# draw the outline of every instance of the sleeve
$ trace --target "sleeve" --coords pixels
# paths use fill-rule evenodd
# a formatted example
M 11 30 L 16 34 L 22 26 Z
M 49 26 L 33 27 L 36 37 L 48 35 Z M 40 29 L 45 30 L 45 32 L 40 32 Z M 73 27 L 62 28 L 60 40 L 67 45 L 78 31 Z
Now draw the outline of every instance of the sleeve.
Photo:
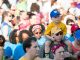
M 47 35 L 51 35 L 51 30 L 53 26 L 52 27 L 52 23 L 48 25 L 46 31 L 45 29 L 45 33 L 43 34 Z
M 67 33 L 67 27 L 65 25 L 63 31 L 64 37 Z
M 8 33 L 8 27 L 9 26 L 5 25 L 2 30 L 3 37 L 4 36 L 7 40 L 9 38 Z

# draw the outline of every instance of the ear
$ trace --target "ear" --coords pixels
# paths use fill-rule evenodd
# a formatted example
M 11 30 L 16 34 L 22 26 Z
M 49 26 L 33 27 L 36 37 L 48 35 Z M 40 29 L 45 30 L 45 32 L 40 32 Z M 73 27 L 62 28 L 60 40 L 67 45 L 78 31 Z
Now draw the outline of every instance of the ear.
M 26 48 L 26 52 L 29 51 L 29 48 Z

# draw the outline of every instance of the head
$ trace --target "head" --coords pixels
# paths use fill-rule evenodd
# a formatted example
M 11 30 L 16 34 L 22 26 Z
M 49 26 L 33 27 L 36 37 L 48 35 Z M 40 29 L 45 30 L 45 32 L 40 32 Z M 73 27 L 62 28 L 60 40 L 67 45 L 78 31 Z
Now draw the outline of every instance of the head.
M 16 44 L 19 43 L 18 35 L 18 31 L 19 30 L 15 29 L 10 33 L 10 38 L 9 36 L 10 41 L 12 44 Z
M 31 8 L 30 7 L 31 12 L 38 12 L 39 14 L 40 10 L 40 6 L 36 3 L 32 3 Z
M 70 56 L 69 52 L 66 52 L 64 48 L 65 47 L 60 46 L 60 47 L 56 49 L 54 56 L 54 60 L 64 60 L 64 58 Z
M 38 39 L 42 36 L 42 32 L 43 33 L 45 28 L 44 27 L 44 26 L 40 24 L 37 24 L 33 25 L 31 30 L 34 36 Z
M 36 25 L 34 26 L 33 26 L 32 30 L 35 37 L 38 39 L 41 37 L 42 33 L 41 29 L 42 31 L 42 29 L 40 25 Z
M 63 33 L 61 29 L 57 27 L 53 27 L 51 31 L 51 37 L 55 39 L 55 41 L 60 42 L 61 41 L 63 37 Z
M 27 30 L 22 30 L 21 32 L 20 30 L 19 36 L 19 40 L 21 43 L 27 39 L 32 36 L 30 32 Z
M 12 5 L 10 11 L 11 14 L 14 15 L 15 15 L 16 11 L 16 6 L 14 5 Z
M 3 48 L 5 41 L 5 39 L 3 35 L 0 35 L 0 46 L 2 46 Z
M 76 30 L 74 34 L 75 41 L 79 46 L 80 44 L 80 29 L 79 29 L 77 30 Z
M 20 12 L 20 19 L 22 20 L 26 20 L 28 17 L 27 12 L 22 10 Z
M 27 51 L 27 55 L 28 54 L 33 58 L 34 58 L 38 55 L 37 52 L 37 48 L 36 47 L 37 45 L 35 41 L 36 41 L 36 38 L 32 37 L 31 37 L 27 39 L 23 42 L 23 48 L 26 53 Z
M 55 9 L 50 12 L 50 16 L 53 22 L 58 23 L 61 21 L 61 16 L 60 12 L 56 9 Z
M 8 21 L 8 22 L 12 20 L 12 15 L 8 12 L 10 11 L 4 11 L 2 15 L 2 23 L 4 20 Z

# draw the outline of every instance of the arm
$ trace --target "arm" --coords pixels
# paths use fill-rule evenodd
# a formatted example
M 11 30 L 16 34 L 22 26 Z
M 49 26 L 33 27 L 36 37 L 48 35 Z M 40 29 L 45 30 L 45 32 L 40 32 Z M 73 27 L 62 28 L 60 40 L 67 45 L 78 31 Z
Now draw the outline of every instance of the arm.
M 9 40 L 8 31 L 8 26 L 6 24 L 3 28 L 2 33 L 6 40 Z

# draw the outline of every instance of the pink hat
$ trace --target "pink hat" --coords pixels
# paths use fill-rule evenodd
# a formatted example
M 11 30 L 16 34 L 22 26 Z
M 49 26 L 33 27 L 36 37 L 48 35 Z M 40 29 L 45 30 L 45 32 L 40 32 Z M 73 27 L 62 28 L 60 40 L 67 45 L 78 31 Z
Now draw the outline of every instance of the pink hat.
M 32 29 L 32 32 L 36 30 L 37 29 L 41 29 L 42 30 L 41 26 L 39 25 L 34 25 Z

